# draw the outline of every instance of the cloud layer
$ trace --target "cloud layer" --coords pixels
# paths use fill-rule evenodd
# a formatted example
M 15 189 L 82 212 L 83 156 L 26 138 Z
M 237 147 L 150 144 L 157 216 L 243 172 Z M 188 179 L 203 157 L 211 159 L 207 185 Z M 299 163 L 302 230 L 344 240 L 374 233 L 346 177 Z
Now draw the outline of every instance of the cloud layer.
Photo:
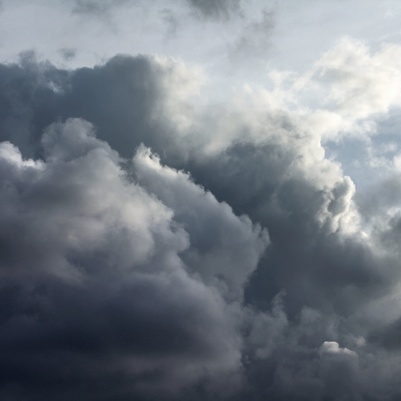
M 360 41 L 344 38 L 301 73 L 269 69 L 266 86 L 252 82 L 219 93 L 227 81 L 214 81 L 205 69 L 160 56 L 116 56 L 92 68 L 63 69 L 37 59 L 33 52 L 23 53 L 18 63 L 0 65 L 0 375 L 0 398 L 11 401 L 52 399 L 69 400 L 275 400 L 399 400 L 401 392 L 400 371 L 401 354 L 399 305 L 401 212 L 399 202 L 400 160 L 396 124 L 400 103 L 400 46 L 393 44 L 375 50 Z M 205 23 L 230 24 L 230 18 L 241 18 L 242 2 L 189 2 L 184 3 Z M 382 172 L 367 185 L 352 176 L 357 169 L 341 150 L 342 143 L 369 149 L 359 168 L 370 174 Z M 261 23 L 248 22 L 244 38 L 256 48 L 272 26 L 271 14 L 265 13 Z M 78 0 L 73 11 L 82 16 L 111 14 L 113 4 Z M 228 49 L 231 56 L 246 51 L 240 47 Z

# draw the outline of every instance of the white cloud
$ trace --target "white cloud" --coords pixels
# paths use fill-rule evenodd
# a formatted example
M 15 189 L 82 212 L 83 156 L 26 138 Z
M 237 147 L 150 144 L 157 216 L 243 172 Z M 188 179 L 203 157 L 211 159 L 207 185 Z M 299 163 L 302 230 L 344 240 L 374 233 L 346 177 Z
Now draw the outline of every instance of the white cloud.
M 341 348 L 337 342 L 333 341 L 325 341 L 321 346 L 319 349 L 319 354 L 322 355 L 328 354 L 329 355 L 341 355 L 353 357 L 356 357 L 357 355 L 355 352 L 347 348 Z
M 329 51 L 316 63 L 314 75 L 317 80 L 329 83 L 329 95 L 326 101 L 328 106 L 347 119 L 357 120 L 367 118 L 379 113 L 387 113 L 392 106 L 401 106 L 400 90 L 401 86 L 401 64 L 400 60 L 401 46 L 394 44 L 384 45 L 379 51 L 371 52 L 365 44 L 349 39 L 344 39 Z

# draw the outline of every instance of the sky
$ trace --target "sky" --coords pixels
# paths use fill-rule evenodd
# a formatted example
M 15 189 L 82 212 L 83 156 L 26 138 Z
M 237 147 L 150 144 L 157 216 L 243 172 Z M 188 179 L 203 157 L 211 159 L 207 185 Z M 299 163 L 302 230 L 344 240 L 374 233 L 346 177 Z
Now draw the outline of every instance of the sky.
M 215 401 L 399 401 L 401 397 L 401 79 L 401 3 L 396 0 L 153 0 L 0 0 L 0 399 L 8 401 Z

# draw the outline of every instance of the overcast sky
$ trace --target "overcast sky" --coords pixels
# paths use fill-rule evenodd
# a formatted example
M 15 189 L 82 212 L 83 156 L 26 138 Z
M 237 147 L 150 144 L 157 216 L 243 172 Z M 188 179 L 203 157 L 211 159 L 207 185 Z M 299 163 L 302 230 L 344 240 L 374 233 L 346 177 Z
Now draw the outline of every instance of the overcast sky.
M 245 401 L 400 401 L 401 395 L 401 3 L 397 0 L 153 0 L 0 0 L 0 399 L 8 401 Z

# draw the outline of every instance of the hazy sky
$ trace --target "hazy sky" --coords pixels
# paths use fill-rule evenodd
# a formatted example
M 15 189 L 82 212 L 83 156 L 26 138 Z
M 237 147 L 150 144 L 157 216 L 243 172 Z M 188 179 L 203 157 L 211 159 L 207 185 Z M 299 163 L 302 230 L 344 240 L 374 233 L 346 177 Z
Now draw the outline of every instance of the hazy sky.
M 401 2 L 394 0 L 177 0 L 173 1 L 117 0 L 0 0 L 0 399 L 8 401 L 215 401 L 397 401 L 401 400 Z

